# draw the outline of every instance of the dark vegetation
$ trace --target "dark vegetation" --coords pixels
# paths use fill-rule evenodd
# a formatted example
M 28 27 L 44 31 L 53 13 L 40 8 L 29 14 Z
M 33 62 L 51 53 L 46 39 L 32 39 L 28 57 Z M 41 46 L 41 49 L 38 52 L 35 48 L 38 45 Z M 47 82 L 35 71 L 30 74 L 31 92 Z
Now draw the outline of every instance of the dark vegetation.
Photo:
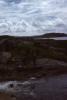
M 32 76 L 34 75 L 40 77 L 40 75 L 44 75 L 51 73 L 56 73 L 56 74 L 58 73 L 67 72 L 67 40 L 59 40 L 55 41 L 57 40 L 47 39 L 35 39 L 35 37 L 20 37 L 4 36 L 0 36 L 0 78 L 1 76 L 0 80 L 2 78 L 9 79 L 13 79 L 15 78 L 20 79 L 26 76 L 32 75 Z M 60 62 L 62 64 L 57 64 Z M 63 61 L 63 65 L 62 63 Z

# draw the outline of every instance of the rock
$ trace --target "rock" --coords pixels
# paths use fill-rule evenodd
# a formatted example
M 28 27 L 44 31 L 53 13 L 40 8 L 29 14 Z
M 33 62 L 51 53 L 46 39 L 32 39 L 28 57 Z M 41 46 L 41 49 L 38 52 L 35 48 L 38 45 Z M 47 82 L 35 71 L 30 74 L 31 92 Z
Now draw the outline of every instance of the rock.
M 38 59 L 37 62 L 37 67 L 41 66 L 45 68 L 46 67 L 50 67 L 48 68 L 52 67 L 51 68 L 53 67 L 62 66 L 67 66 L 67 63 L 63 61 L 56 60 L 47 58 L 40 58 L 42 59 Z
M 10 58 L 12 56 L 10 52 L 4 51 L 2 52 L 0 52 L 0 63 L 4 63 L 2 64 L 6 63 L 7 63 L 7 62 Z

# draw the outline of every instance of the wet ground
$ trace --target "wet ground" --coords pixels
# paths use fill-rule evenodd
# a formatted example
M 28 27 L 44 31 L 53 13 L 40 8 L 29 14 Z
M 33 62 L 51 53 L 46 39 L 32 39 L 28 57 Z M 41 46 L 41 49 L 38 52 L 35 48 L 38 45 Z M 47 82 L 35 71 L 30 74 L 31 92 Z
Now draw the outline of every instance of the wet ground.
M 16 100 L 67 100 L 67 76 L 65 73 L 64 75 L 52 76 L 48 77 L 48 76 L 41 78 L 38 79 L 34 77 L 32 77 L 24 81 L 15 81 L 1 82 L 0 85 L 0 92 L 5 93 L 10 95 L 11 97 L 12 98 Z

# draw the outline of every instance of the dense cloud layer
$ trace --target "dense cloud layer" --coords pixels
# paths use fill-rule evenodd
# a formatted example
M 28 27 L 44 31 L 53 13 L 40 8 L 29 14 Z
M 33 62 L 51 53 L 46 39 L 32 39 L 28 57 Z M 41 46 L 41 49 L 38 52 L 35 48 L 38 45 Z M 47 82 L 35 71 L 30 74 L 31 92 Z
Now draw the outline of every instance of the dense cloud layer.
M 46 32 L 67 32 L 67 10 L 66 12 L 67 8 L 67 0 L 61 0 L 63 1 L 59 0 L 0 0 L 0 32 L 1 36 L 2 34 L 19 35 L 29 35 L 42 34 Z

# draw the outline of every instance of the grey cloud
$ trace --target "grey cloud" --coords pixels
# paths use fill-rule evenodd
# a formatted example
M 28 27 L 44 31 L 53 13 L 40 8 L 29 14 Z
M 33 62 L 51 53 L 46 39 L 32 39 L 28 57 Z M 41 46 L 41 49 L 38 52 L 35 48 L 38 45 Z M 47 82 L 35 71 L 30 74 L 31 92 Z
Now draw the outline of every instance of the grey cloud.
M 67 1 L 65 0 L 38 0 L 39 1 L 33 0 L 0 0 L 0 34 L 4 34 L 17 35 L 31 35 L 42 34 L 46 32 L 50 32 L 55 31 L 60 32 L 62 31 L 67 32 L 67 28 L 66 30 L 67 24 L 67 5 L 66 7 Z
M 22 1 L 20 0 L 4 0 L 5 2 L 10 3 L 14 2 L 15 3 L 20 3 Z

